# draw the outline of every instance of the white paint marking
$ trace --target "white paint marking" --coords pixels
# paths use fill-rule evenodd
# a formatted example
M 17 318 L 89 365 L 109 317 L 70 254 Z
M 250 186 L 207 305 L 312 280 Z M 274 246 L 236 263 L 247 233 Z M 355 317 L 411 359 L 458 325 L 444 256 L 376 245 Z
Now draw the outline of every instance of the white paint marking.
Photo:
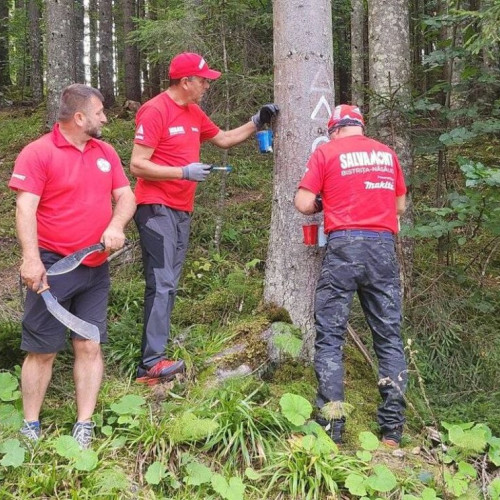
M 311 93 L 316 91 L 325 92 L 332 94 L 332 87 L 327 73 L 325 68 L 321 67 L 317 72 L 312 82 L 309 93 Z
M 311 115 L 311 120 L 318 120 L 323 122 L 326 124 L 332 113 L 331 114 L 331 109 L 325 96 L 323 94 Z M 326 109 L 326 115 L 320 116 L 318 116 L 323 107 Z
M 311 148 L 311 152 L 314 152 L 321 143 L 325 143 L 329 142 L 329 138 L 326 136 L 321 136 L 317 138 L 316 138 L 313 143 Z

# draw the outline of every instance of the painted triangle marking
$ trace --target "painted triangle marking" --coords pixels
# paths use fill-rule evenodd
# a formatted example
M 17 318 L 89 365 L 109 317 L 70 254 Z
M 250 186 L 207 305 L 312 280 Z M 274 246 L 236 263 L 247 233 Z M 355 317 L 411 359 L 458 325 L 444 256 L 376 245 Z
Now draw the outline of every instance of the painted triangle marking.
M 331 109 L 325 96 L 323 95 L 320 99 L 314 110 L 311 115 L 311 120 L 318 120 L 322 121 L 326 123 L 330 117 L 332 113 L 331 114 Z M 324 107 L 326 112 L 327 113 L 320 113 Z

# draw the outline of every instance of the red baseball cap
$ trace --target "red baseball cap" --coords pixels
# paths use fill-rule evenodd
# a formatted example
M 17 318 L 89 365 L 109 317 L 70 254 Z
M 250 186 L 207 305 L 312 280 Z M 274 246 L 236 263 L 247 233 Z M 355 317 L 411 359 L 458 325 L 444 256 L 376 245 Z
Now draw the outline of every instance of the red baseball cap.
M 337 106 L 334 110 L 332 115 L 327 125 L 329 134 L 333 132 L 337 128 L 345 126 L 359 126 L 364 127 L 364 122 L 362 114 L 358 106 L 342 104 Z
M 174 79 L 179 79 L 184 77 L 195 76 L 203 77 L 208 79 L 215 80 L 221 76 L 221 72 L 210 69 L 203 57 L 195 53 L 184 52 L 175 56 L 170 63 L 169 72 L 169 78 Z

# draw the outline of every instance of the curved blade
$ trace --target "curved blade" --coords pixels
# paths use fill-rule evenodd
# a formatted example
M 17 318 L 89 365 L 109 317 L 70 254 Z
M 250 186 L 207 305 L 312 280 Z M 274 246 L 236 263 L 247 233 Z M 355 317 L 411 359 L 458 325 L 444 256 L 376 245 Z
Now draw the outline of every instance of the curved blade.
M 64 325 L 82 337 L 97 343 L 100 343 L 100 335 L 98 327 L 79 318 L 71 313 L 58 303 L 57 301 L 47 287 L 44 291 L 39 291 L 50 313 L 59 321 Z
M 104 250 L 104 246 L 101 242 L 84 248 L 65 257 L 61 259 L 52 265 L 47 271 L 47 275 L 53 276 L 63 274 L 73 270 L 89 255 L 95 252 Z

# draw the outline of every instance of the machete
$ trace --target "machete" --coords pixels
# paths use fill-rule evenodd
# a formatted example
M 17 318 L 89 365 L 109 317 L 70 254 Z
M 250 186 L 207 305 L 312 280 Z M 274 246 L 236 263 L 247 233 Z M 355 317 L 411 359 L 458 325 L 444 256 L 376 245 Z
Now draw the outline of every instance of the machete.
M 98 343 L 100 342 L 100 335 L 98 327 L 79 318 L 71 313 L 62 306 L 58 302 L 49 290 L 49 286 L 41 287 L 37 293 L 41 295 L 45 303 L 48 310 L 57 320 L 80 336 L 91 341 Z
M 89 255 L 95 252 L 99 251 L 103 251 L 105 246 L 101 243 L 91 245 L 69 255 L 59 260 L 50 267 L 47 271 L 47 275 L 51 276 L 63 274 L 73 270 L 77 268 L 84 259 Z

